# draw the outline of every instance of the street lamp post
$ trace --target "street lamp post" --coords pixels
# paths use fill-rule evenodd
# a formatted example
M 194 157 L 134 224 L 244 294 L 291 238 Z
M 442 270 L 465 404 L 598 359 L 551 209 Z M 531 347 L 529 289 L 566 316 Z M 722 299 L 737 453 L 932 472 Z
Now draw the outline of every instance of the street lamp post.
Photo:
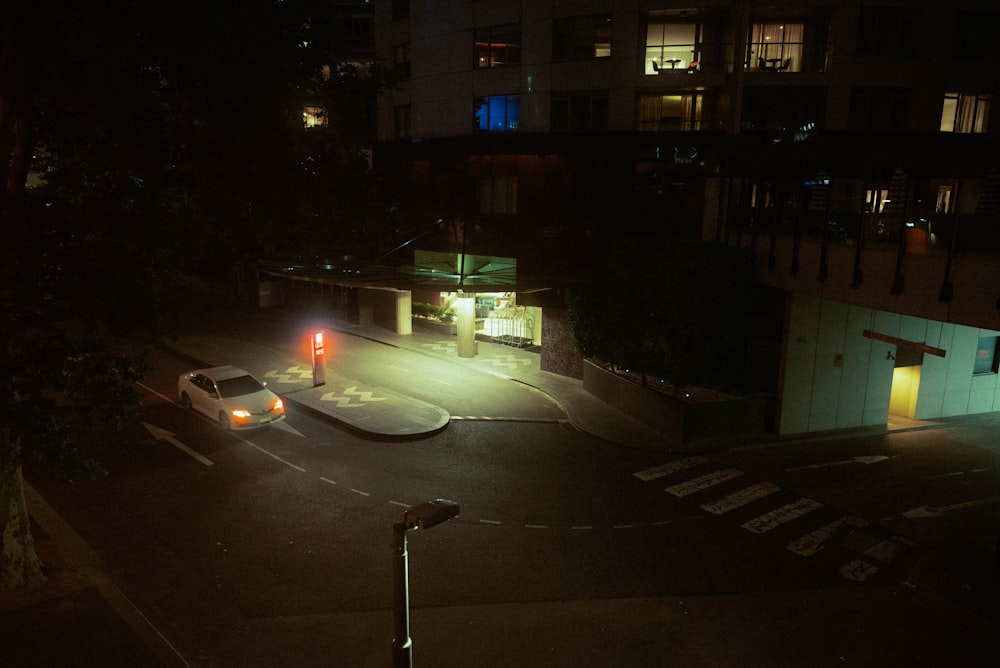
M 412 668 L 412 641 L 409 635 L 409 611 L 407 533 L 411 529 L 427 529 L 459 515 L 460 508 L 457 503 L 442 498 L 408 508 L 404 513 L 402 522 L 393 524 L 394 536 L 394 619 L 393 664 L 394 668 Z

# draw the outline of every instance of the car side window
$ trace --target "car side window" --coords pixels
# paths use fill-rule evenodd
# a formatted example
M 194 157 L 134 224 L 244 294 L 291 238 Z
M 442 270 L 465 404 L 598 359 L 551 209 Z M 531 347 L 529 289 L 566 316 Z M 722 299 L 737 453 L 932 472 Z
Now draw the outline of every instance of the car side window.
M 204 390 L 210 394 L 217 394 L 216 388 L 214 382 L 208 378 L 204 378 Z

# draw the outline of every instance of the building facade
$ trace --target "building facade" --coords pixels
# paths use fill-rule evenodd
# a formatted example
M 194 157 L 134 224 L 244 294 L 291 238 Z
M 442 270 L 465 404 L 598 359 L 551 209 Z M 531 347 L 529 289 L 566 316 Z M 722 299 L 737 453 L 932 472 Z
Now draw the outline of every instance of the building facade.
M 772 289 L 785 308 L 780 341 L 774 341 L 774 375 L 760 383 L 776 393 L 775 431 L 793 433 L 887 423 L 893 414 L 918 419 L 1000 410 L 997 345 L 1000 340 L 1000 121 L 991 103 L 1000 79 L 1000 60 L 991 36 L 1000 19 L 1000 5 L 990 0 L 845 2 L 607 0 L 377 0 L 374 21 L 378 58 L 392 68 L 394 84 L 379 100 L 374 165 L 380 180 L 397 184 L 400 201 L 431 231 L 419 241 L 427 256 L 460 258 L 450 269 L 460 277 L 488 274 L 490 266 L 517 267 L 504 304 L 534 308 L 526 337 L 543 348 L 543 365 L 564 373 L 567 327 L 553 288 L 591 274 L 608 242 L 626 236 L 660 241 L 701 239 L 747 248 L 755 259 L 758 282 Z M 490 316 L 485 280 L 475 307 Z

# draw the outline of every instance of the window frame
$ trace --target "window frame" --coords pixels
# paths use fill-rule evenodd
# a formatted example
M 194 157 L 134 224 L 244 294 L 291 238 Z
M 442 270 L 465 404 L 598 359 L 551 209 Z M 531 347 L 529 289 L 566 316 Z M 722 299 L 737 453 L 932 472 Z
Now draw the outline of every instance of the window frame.
M 552 57 L 553 62 L 576 62 L 608 58 L 612 56 L 613 33 L 613 18 L 611 14 L 596 14 L 581 16 L 560 17 L 553 20 Z
M 940 128 L 940 132 L 949 132 L 959 134 L 986 134 L 989 130 L 989 117 L 991 112 L 992 94 L 988 93 L 965 93 L 953 91 L 947 91 L 944 95 Z
M 997 374 L 1000 367 L 1000 337 L 996 336 L 980 336 L 978 341 L 976 355 L 973 365 L 973 376 L 993 375 Z M 987 360 L 984 366 L 982 359 Z
M 473 69 L 488 69 L 496 67 L 520 66 L 522 39 L 521 25 L 516 23 L 513 23 L 477 28 L 473 31 Z M 499 50 L 508 55 L 505 59 L 498 60 L 495 55 Z M 502 37 L 514 37 L 514 41 L 497 41 Z
M 520 93 L 493 95 L 476 97 L 473 101 L 473 127 L 476 134 L 516 132 L 520 129 Z M 498 110 L 502 99 L 503 119 L 502 127 L 495 122 L 497 118 L 493 113 Z M 480 117 L 480 113 L 484 108 L 487 112 L 485 118 L 485 127 Z
M 700 67 L 701 24 L 693 21 L 650 21 L 646 23 L 646 32 L 644 48 L 644 75 L 657 75 L 664 71 L 678 71 L 683 72 Z M 680 32 L 685 29 L 691 29 L 690 41 L 667 41 L 669 32 Z M 656 30 L 661 31 L 659 36 L 652 34 Z M 671 59 L 677 60 L 671 63 Z
M 640 94 L 637 103 L 637 114 L 636 129 L 641 132 L 655 132 L 676 131 L 689 132 L 702 130 L 705 126 L 704 114 L 705 110 L 706 95 L 700 91 L 678 91 L 667 93 L 656 93 Z M 679 115 L 664 116 L 664 101 L 670 98 L 670 107 L 679 109 Z M 644 119 L 647 112 L 652 111 L 653 105 L 659 109 L 655 119 Z M 676 123 L 676 127 L 663 127 L 666 125 L 671 126 Z
M 550 113 L 550 129 L 554 132 L 585 132 L 604 131 L 608 129 L 610 96 L 608 91 L 576 91 L 552 93 Z M 565 114 L 557 113 L 557 107 L 561 107 L 564 103 L 566 105 Z M 566 122 L 561 122 L 564 115 Z

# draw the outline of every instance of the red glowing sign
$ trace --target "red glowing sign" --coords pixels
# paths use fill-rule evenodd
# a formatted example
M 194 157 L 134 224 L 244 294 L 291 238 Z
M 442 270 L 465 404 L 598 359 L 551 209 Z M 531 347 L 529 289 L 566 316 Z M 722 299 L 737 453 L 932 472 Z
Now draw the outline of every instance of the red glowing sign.
M 315 332 L 312 337 L 313 343 L 313 351 L 314 355 L 323 355 L 324 353 L 323 332 Z

